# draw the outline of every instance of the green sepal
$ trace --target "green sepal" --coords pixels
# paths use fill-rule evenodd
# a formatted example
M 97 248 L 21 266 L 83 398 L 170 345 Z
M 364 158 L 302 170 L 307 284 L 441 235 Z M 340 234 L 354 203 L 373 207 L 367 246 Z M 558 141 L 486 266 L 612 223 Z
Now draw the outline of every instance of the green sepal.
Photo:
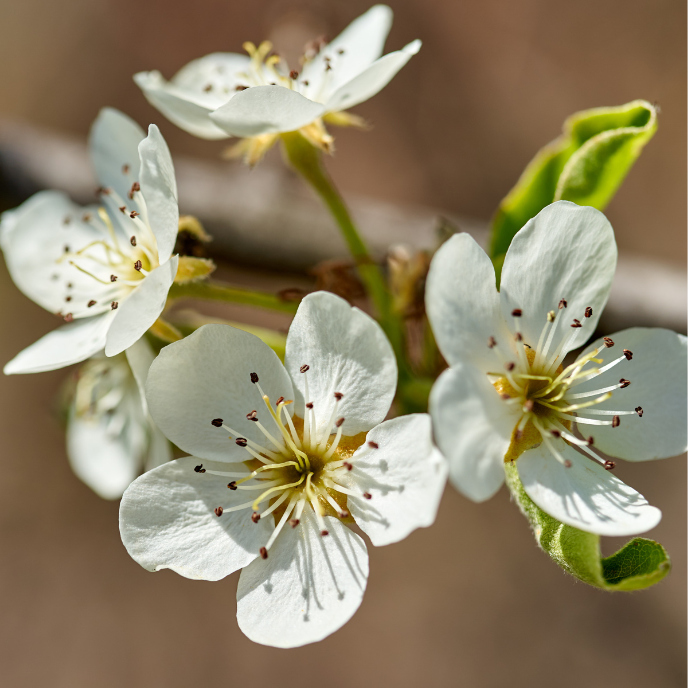
M 504 256 L 514 236 L 526 223 L 546 206 L 558 200 L 566 200 L 603 210 L 612 198 L 643 148 L 657 130 L 657 112 L 655 107 L 646 101 L 637 100 L 622 106 L 598 108 L 575 113 L 565 121 L 562 135 L 540 150 L 524 171 L 516 185 L 502 201 L 493 220 L 490 253 L 495 265 Z
M 585 583 L 607 591 L 627 591 L 640 590 L 656 584 L 666 576 L 671 567 L 670 559 L 662 545 L 650 539 L 637 537 L 631 540 L 615 553 L 605 558 L 601 556 L 599 535 L 590 534 L 559 522 L 538 508 L 527 495 L 520 480 L 515 463 L 505 463 L 506 481 L 514 500 L 530 523 L 538 545 L 565 571 Z

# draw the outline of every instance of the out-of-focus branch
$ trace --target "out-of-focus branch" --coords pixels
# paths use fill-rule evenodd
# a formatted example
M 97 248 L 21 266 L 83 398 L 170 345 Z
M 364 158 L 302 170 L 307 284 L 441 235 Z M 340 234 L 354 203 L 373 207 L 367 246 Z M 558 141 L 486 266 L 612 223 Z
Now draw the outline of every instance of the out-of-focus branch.
M 347 250 L 332 220 L 309 189 L 280 161 L 266 160 L 251 171 L 239 164 L 175 156 L 181 213 L 197 216 L 213 236 L 212 252 L 233 262 L 290 271 L 302 271 L 326 259 L 347 257 Z M 17 122 L 0 121 L 0 188 L 5 205 L 16 205 L 34 192 L 46 188 L 63 189 L 79 203 L 94 203 L 95 182 L 88 159 L 86 143 L 81 139 Z M 686 272 L 667 264 L 622 256 L 605 318 L 604 326 L 615 329 L 633 325 L 658 325 L 686 331 Z M 431 249 L 436 246 L 438 212 L 427 208 L 400 206 L 349 194 L 352 212 L 375 257 L 382 260 L 390 245 L 402 243 L 417 249 Z M 463 218 L 450 218 L 459 230 L 470 232 L 483 246 L 487 238 L 487 223 Z

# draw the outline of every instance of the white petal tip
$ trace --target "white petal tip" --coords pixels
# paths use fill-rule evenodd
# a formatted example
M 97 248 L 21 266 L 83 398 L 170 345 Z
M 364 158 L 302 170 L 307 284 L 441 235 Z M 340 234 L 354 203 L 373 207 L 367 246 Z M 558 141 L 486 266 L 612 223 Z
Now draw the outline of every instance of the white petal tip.
M 412 55 L 417 54 L 420 50 L 422 46 L 422 40 L 416 39 L 402 48 L 402 52 Z

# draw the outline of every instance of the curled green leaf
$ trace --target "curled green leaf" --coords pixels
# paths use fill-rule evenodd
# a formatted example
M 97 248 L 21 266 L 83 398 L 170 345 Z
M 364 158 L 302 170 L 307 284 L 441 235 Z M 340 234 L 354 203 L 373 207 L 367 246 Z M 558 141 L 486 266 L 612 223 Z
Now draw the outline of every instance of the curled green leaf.
M 600 536 L 585 532 L 559 522 L 538 508 L 527 495 L 521 483 L 515 463 L 505 463 L 506 482 L 521 511 L 530 523 L 539 546 L 565 571 L 585 583 L 607 591 L 630 591 L 644 589 L 657 583 L 665 577 L 671 568 L 670 559 L 662 545 L 650 539 L 637 537 L 631 540 L 611 556 L 603 558 L 600 549 Z
M 501 202 L 492 224 L 491 257 L 496 264 L 503 258 L 514 236 L 526 223 L 546 206 L 558 200 L 566 200 L 603 210 L 612 198 L 643 148 L 657 130 L 657 109 L 647 101 L 638 100 L 618 107 L 597 108 L 576 113 L 565 121 L 562 135 L 539 151 L 524 171 L 516 185 Z

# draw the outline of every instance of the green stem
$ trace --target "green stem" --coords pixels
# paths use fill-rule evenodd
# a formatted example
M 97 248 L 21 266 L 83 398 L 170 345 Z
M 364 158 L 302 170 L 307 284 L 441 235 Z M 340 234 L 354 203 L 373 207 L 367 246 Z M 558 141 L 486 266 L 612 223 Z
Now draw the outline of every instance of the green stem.
M 289 132 L 281 136 L 288 161 L 291 165 L 311 186 L 318 194 L 329 209 L 339 228 L 351 254 L 356 262 L 360 276 L 378 314 L 379 321 L 390 340 L 395 352 L 399 366 L 400 374 L 404 375 L 407 368 L 404 355 L 403 330 L 401 320 L 393 311 L 390 297 L 380 268 L 373 260 L 365 243 L 358 231 L 342 198 L 322 165 L 319 150 L 297 132 Z
M 297 311 L 298 303 L 283 300 L 274 294 L 243 289 L 213 281 L 200 281 L 182 284 L 173 284 L 167 297 L 171 300 L 183 298 L 190 298 L 225 302 L 277 311 L 292 315 Z

